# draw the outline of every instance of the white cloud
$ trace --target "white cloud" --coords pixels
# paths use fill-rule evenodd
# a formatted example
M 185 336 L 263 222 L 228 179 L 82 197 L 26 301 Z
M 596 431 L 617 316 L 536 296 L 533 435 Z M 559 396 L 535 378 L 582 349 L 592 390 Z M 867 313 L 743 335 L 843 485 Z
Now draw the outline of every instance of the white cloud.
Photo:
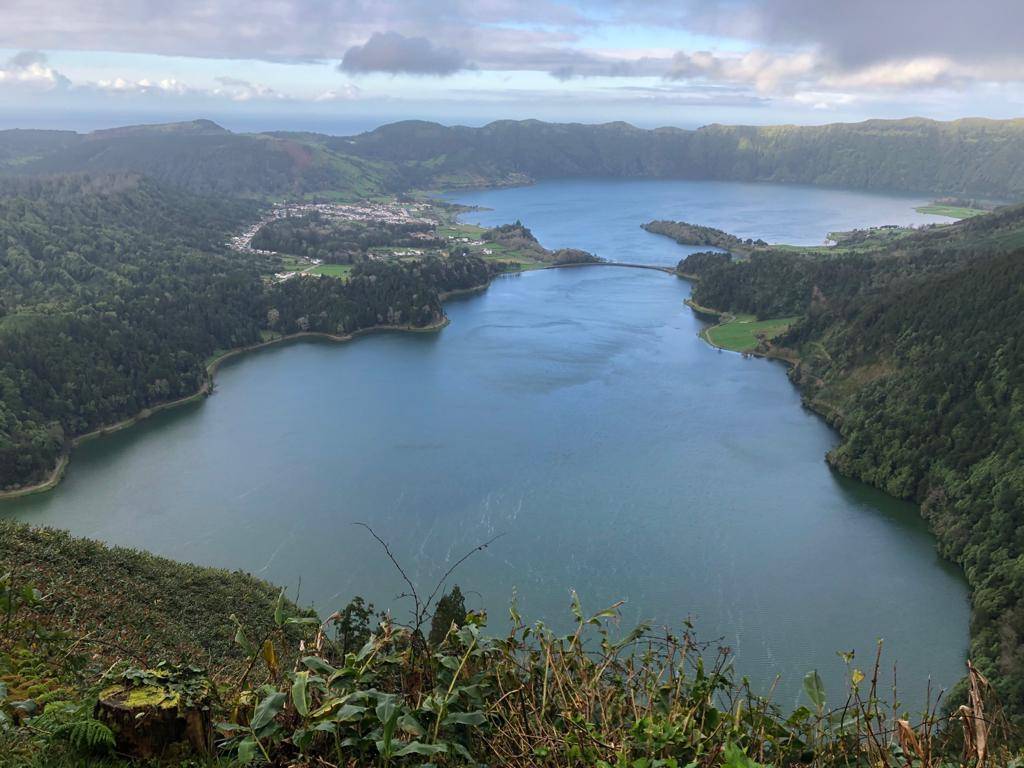
M 46 55 L 37 51 L 23 51 L 9 58 L 0 68 L 0 85 L 10 85 L 34 87 L 47 90 L 67 87 L 71 84 L 68 78 L 49 65 Z
M 790 88 L 792 84 L 813 75 L 819 67 L 819 62 L 813 53 L 779 54 L 760 49 L 741 54 L 720 55 L 706 50 L 689 53 L 682 51 L 675 54 L 670 68 L 666 74 L 666 79 L 675 80 L 701 79 L 736 84 L 747 84 L 761 94 L 772 93 Z
M 287 97 L 267 86 L 238 78 L 221 76 L 216 78 L 219 86 L 207 92 L 213 96 L 222 96 L 234 101 L 241 102 L 255 100 L 279 100 Z
M 127 79 L 122 77 L 118 77 L 111 79 L 104 79 L 78 87 L 114 93 L 135 94 L 159 94 L 182 95 L 196 92 L 185 84 L 172 78 L 161 79 L 155 81 L 144 78 L 136 80 Z
M 829 75 L 822 79 L 825 84 L 840 88 L 869 89 L 879 88 L 896 89 L 916 87 L 946 86 L 967 74 L 967 70 L 959 69 L 951 59 L 940 57 L 923 57 L 906 60 L 885 62 L 854 71 Z
M 351 84 L 347 84 L 342 87 L 321 92 L 314 97 L 312 101 L 319 102 L 326 102 L 349 101 L 358 99 L 362 93 L 361 89 Z

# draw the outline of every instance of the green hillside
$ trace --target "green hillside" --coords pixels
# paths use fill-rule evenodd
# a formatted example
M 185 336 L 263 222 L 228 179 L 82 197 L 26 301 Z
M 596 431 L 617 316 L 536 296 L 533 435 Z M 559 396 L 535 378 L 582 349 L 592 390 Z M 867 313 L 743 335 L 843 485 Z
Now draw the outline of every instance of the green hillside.
M 672 128 L 645 130 L 623 123 L 596 125 L 542 123 L 538 121 L 499 121 L 480 128 L 450 127 L 415 121 L 392 124 L 358 136 L 342 139 L 321 138 L 325 145 L 341 152 L 398 164 L 408 183 L 427 186 L 461 182 L 469 184 L 482 177 L 496 182 L 577 176 L 601 176 L 635 178 L 677 178 L 793 182 L 866 189 L 913 191 L 933 195 L 978 195 L 1011 199 L 1024 198 L 1024 120 L 964 120 L 942 122 L 913 118 L 902 120 L 874 120 L 856 124 L 756 127 L 713 125 L 690 131 Z
M 228 237 L 256 219 L 261 206 L 250 201 L 202 197 L 134 175 L 76 175 L 41 179 L 17 177 L 0 185 L 0 490 L 17 488 L 46 479 L 77 437 L 134 417 L 156 407 L 205 392 L 209 382 L 207 363 L 216 353 L 303 331 L 343 335 L 379 325 L 433 326 L 444 320 L 439 294 L 484 285 L 499 266 L 472 256 L 396 263 L 375 262 L 358 265 L 345 282 L 328 277 L 275 281 L 266 278 L 280 265 L 277 258 L 228 250 Z
M 161 183 L 202 195 L 268 196 L 326 192 L 353 199 L 382 192 L 389 172 L 368 161 L 331 152 L 318 144 L 260 134 L 235 134 L 205 119 L 186 123 L 126 127 L 81 134 L 15 131 L 0 132 L 0 162 L 7 153 L 9 172 L 38 175 L 88 172 L 93 174 L 134 173 L 145 175 Z
M 941 552 L 963 567 L 973 594 L 971 658 L 994 683 L 1018 724 L 1024 721 L 1024 574 L 1020 565 L 1024 552 L 1024 472 L 1024 268 L 1024 206 L 1016 206 L 947 226 L 912 233 L 874 251 L 832 257 L 774 250 L 753 253 L 746 261 L 707 261 L 693 295 L 698 304 L 736 313 L 747 312 L 764 319 L 799 315 L 802 319 L 773 341 L 780 354 L 800 360 L 791 373 L 807 403 L 837 427 L 844 441 L 828 457 L 836 470 L 875 485 L 895 496 L 916 501 L 938 537 Z
M 671 128 L 643 130 L 622 122 L 597 125 L 544 123 L 539 121 L 498 121 L 479 128 L 410 121 L 391 124 L 357 136 L 339 137 L 310 133 L 234 134 L 207 120 L 156 126 L 138 126 L 81 134 L 46 131 L 0 131 L 0 168 L 25 173 L 134 171 L 203 194 L 279 195 L 333 192 L 345 196 L 376 194 L 388 190 L 526 183 L 534 179 L 586 176 L 625 178 L 672 178 L 791 182 L 864 189 L 897 190 L 932 195 L 976 196 L 1013 200 L 1024 198 L 1024 120 L 962 120 L 946 122 L 912 119 L 815 126 L 707 126 L 694 131 Z

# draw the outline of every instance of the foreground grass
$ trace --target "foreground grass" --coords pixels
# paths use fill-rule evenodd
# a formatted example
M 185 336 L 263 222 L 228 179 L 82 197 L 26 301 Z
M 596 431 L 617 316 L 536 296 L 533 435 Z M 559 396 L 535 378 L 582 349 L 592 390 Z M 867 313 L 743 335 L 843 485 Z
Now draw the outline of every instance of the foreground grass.
M 755 350 L 762 339 L 771 340 L 789 328 L 798 318 L 791 317 L 758 321 L 754 315 L 734 315 L 718 325 L 709 328 L 704 331 L 705 338 L 715 346 L 732 351 L 749 352 Z
M 152 666 L 165 658 L 185 659 L 190 667 L 164 667 L 166 695 L 176 696 L 198 664 L 212 670 L 217 692 L 209 702 L 216 725 L 215 755 L 201 756 L 170 752 L 149 766 L 261 765 L 328 768 L 374 766 L 507 766 L 519 768 L 727 768 L 797 767 L 976 768 L 1015 765 L 988 683 L 971 671 L 967 704 L 948 716 L 925 702 L 918 713 L 887 702 L 879 684 L 880 656 L 860 671 L 850 654 L 846 689 L 826 692 L 816 671 L 804 677 L 805 703 L 790 712 L 755 694 L 733 674 L 730 650 L 697 642 L 688 626 L 678 633 L 643 625 L 620 630 L 618 606 L 587 614 L 573 594 L 574 629 L 565 635 L 523 621 L 512 603 L 510 632 L 498 637 L 484 632 L 485 617 L 469 612 L 426 636 L 433 596 L 424 601 L 410 582 L 416 618 L 413 626 L 400 626 L 386 616 L 376 623 L 335 614 L 322 624 L 279 596 L 276 589 L 247 575 L 193 566 L 75 538 L 59 532 L 3 522 L 0 527 L 0 615 L 0 768 L 129 765 L 113 748 L 117 734 L 92 715 L 101 690 L 112 683 L 154 694 Z
M 81 638 L 81 648 L 89 652 L 90 667 L 102 668 L 121 658 L 148 665 L 164 659 L 175 662 L 187 660 L 231 676 L 246 664 L 244 656 L 232 641 L 235 626 L 230 617 L 233 613 L 257 631 L 269 629 L 278 589 L 245 573 L 181 563 L 144 552 L 106 545 L 47 528 L 36 528 L 0 519 L 0 575 L 9 574 L 18 591 L 29 585 L 49 598 L 30 612 L 51 631 L 66 633 Z

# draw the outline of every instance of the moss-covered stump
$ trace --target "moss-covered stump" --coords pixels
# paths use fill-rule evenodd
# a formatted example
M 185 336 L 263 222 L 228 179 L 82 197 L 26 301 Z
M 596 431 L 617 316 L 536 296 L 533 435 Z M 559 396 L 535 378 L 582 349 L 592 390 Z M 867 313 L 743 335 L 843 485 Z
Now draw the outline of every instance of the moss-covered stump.
M 96 706 L 95 718 L 109 726 L 116 736 L 116 751 L 126 756 L 148 759 L 183 750 L 190 750 L 203 754 L 211 753 L 213 736 L 211 705 L 214 688 L 205 673 L 195 668 L 161 666 L 154 669 L 128 669 L 121 677 L 121 681 L 102 690 Z

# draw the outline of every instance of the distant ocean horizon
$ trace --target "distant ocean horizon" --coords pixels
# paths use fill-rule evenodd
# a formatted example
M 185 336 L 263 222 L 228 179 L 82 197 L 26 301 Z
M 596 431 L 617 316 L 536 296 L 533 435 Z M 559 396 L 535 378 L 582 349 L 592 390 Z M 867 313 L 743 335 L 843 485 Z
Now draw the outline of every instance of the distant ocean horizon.
M 351 135 L 371 130 L 381 125 L 403 119 L 402 117 L 365 117 L 289 114 L 283 111 L 271 114 L 220 114 L 197 109 L 177 112 L 133 111 L 118 112 L 104 111 L 60 111 L 21 112 L 5 111 L 0 114 L 0 130 L 20 128 L 27 129 L 72 130 L 80 133 L 129 125 L 181 122 L 197 119 L 209 119 L 234 132 L 304 131 L 338 135 Z
M 482 126 L 507 116 L 497 115 L 485 118 L 471 118 L 455 115 L 406 114 L 358 115 L 318 114 L 290 111 L 286 109 L 265 113 L 222 113 L 195 108 L 171 111 L 141 110 L 18 110 L 0 109 L 0 130 L 22 129 L 70 130 L 78 132 L 86 132 L 130 125 L 182 122 L 198 119 L 209 119 L 234 132 L 249 133 L 276 131 L 310 132 L 341 136 L 358 134 L 386 124 L 413 119 L 439 122 L 448 125 Z M 673 122 L 672 126 L 687 129 L 696 129 L 705 122 Z M 651 123 L 626 119 L 641 128 L 663 127 L 663 123 Z M 583 121 L 595 123 L 609 122 L 615 119 L 609 116 L 608 120 L 596 119 Z

